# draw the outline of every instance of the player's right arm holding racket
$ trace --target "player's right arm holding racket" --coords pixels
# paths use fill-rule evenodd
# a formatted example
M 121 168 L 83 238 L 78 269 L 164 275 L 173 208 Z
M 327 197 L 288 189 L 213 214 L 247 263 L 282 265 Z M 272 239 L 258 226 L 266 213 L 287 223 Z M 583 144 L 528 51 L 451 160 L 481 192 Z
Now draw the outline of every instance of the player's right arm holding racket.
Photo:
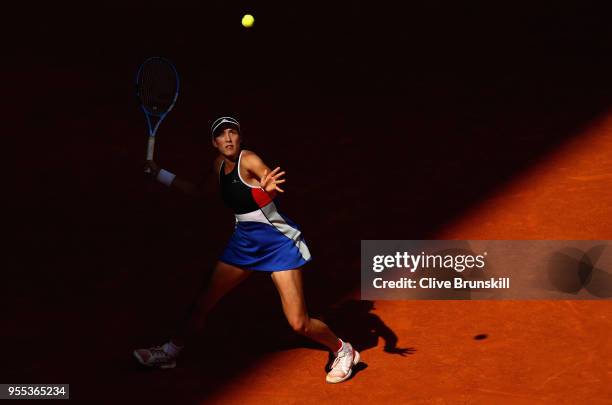
M 177 176 L 173 173 L 167 170 L 160 168 L 155 161 L 151 160 L 146 162 L 145 169 L 149 170 L 151 177 L 163 184 L 180 191 L 191 196 L 200 197 L 206 194 L 213 192 L 216 181 L 213 173 L 209 173 L 204 179 L 197 183 L 188 180 Z M 215 160 L 215 168 L 219 167 L 218 164 Z

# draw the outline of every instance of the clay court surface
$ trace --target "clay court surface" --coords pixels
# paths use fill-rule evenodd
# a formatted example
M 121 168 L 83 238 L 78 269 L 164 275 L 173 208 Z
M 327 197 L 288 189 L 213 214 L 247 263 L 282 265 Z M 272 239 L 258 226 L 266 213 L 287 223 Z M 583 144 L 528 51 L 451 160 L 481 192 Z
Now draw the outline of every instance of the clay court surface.
M 7 98 L 5 132 L 13 134 L 7 148 L 17 159 L 8 183 L 10 247 L 4 295 L 10 304 L 3 323 L 3 383 L 70 383 L 71 400 L 79 403 L 274 404 L 377 403 L 497 404 L 610 403 L 612 396 L 612 307 L 609 301 L 392 301 L 364 302 L 359 300 L 359 248 L 361 239 L 612 239 L 612 105 L 609 52 L 604 52 L 609 29 L 596 12 L 582 10 L 571 40 L 562 35 L 568 26 L 517 31 L 467 49 L 466 63 L 448 62 L 465 51 L 433 34 L 411 49 L 421 56 L 399 80 L 406 63 L 388 69 L 368 61 L 385 56 L 393 44 L 365 47 L 365 57 L 344 36 L 347 56 L 335 58 L 334 46 L 307 48 L 307 55 L 270 46 L 246 69 L 213 65 L 195 54 L 194 17 L 185 16 L 172 35 L 158 43 L 140 38 L 131 17 L 118 18 L 113 34 L 97 30 L 103 20 L 65 24 L 59 29 L 42 23 L 21 38 L 46 58 L 42 62 L 24 47 L 9 48 Z M 142 370 L 130 354 L 134 348 L 162 343 L 192 300 L 232 231 L 233 217 L 214 194 L 194 202 L 142 177 L 145 140 L 144 120 L 133 97 L 131 77 L 144 56 L 158 52 L 173 58 L 183 75 L 185 89 L 175 109 L 160 129 L 159 163 L 193 180 L 207 172 L 213 153 L 204 134 L 207 121 L 222 111 L 235 111 L 249 132 L 249 146 L 270 163 L 287 169 L 287 191 L 280 208 L 301 225 L 315 260 L 305 268 L 306 297 L 312 315 L 323 319 L 363 354 L 353 379 L 338 385 L 325 384 L 326 351 L 292 334 L 281 312 L 280 301 L 268 275 L 256 274 L 225 298 L 213 313 L 199 345 L 187 348 L 174 371 Z M 228 34 L 227 45 L 275 39 L 274 29 L 244 40 L 237 31 Z M 309 58 L 319 52 L 329 61 L 329 72 Z M 559 19 L 570 21 L 576 10 L 561 11 Z M 75 27 L 83 32 L 82 39 L 70 43 Z M 315 33 L 297 44 L 324 40 Z M 473 41 L 481 32 L 475 28 L 464 36 Z M 443 42 L 449 59 L 436 51 Z M 497 23 L 511 28 L 510 18 Z

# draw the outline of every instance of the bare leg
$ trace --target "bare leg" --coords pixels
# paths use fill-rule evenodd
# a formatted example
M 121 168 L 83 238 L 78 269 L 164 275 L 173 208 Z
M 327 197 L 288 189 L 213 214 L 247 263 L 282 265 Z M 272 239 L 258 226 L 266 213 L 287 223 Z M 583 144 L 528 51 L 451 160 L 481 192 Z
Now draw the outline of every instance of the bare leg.
M 187 317 L 181 325 L 171 340 L 176 346 L 184 346 L 185 340 L 203 327 L 207 315 L 210 311 L 220 299 L 250 275 L 252 271 L 244 269 L 219 261 L 218 261 L 213 272 L 210 280 L 203 294 L 198 295 L 195 301 L 189 311 Z
M 272 278 L 279 293 L 281 298 L 283 309 L 289 323 L 295 332 L 299 333 L 327 347 L 332 351 L 337 351 L 339 348 L 339 339 L 330 329 L 327 325 L 318 319 L 310 318 L 307 311 L 303 293 L 303 287 L 301 271 L 297 269 L 292 270 L 273 272 Z

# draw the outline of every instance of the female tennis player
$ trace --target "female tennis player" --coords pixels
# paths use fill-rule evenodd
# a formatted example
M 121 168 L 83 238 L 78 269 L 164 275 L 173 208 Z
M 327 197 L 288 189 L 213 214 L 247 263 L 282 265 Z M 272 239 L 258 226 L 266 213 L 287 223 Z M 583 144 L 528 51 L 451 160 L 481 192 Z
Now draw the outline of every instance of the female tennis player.
M 239 121 L 231 117 L 220 117 L 211 125 L 212 143 L 219 153 L 214 162 L 214 171 L 218 174 L 221 196 L 225 204 L 234 211 L 236 222 L 235 230 L 214 269 L 209 283 L 204 293 L 199 296 L 186 322 L 169 342 L 157 347 L 135 350 L 134 355 L 141 364 L 152 367 L 171 368 L 176 367 L 176 359 L 185 344 L 185 340 L 201 327 L 207 314 L 222 297 L 254 271 L 268 271 L 280 295 L 284 313 L 293 330 L 327 347 L 334 352 L 335 358 L 325 380 L 330 383 L 340 383 L 351 376 L 353 366 L 360 362 L 360 355 L 348 342 L 344 342 L 335 335 L 325 323 L 308 315 L 303 293 L 301 269 L 312 257 L 297 225 L 284 215 L 278 212 L 274 200 L 276 194 L 285 192 L 280 186 L 285 180 L 283 171 L 278 167 L 271 171 L 254 152 L 241 149 L 241 133 Z M 195 192 L 195 188 L 192 184 L 157 166 L 153 161 L 147 163 L 152 173 L 160 182 L 189 193 Z

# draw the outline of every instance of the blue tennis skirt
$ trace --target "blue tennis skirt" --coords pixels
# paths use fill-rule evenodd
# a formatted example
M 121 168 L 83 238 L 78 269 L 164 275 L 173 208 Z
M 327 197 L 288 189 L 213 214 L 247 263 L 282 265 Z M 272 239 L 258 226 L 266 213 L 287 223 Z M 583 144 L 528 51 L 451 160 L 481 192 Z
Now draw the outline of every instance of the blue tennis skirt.
M 299 268 L 311 260 L 311 256 L 307 246 L 297 225 L 285 216 L 275 212 L 274 215 L 267 216 L 257 215 L 266 219 L 262 220 L 258 218 L 236 216 L 236 228 L 219 260 L 225 263 L 246 269 L 252 270 L 272 272 Z

